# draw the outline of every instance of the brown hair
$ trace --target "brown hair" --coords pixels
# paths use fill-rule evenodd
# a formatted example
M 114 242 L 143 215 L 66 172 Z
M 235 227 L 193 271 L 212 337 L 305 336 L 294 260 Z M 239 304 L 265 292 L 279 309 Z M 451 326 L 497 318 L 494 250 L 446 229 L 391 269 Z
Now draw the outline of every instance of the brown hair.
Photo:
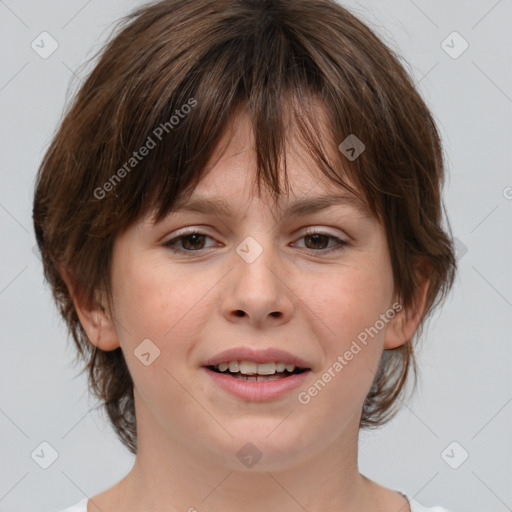
M 443 205 L 440 192 L 444 179 L 442 148 L 433 117 L 395 53 L 364 24 L 332 0 L 165 0 L 144 6 L 120 21 L 118 32 L 103 49 L 97 63 L 71 104 L 42 162 L 37 178 L 33 211 L 34 226 L 47 280 L 51 285 L 55 299 L 88 370 L 91 391 L 103 402 L 116 433 L 131 452 L 136 453 L 137 440 L 132 380 L 120 348 L 105 352 L 91 344 L 79 321 L 70 293 L 60 274 L 60 264 L 67 265 L 80 292 L 92 302 L 98 289 L 110 294 L 110 262 L 113 242 L 117 235 L 154 207 L 160 220 L 171 210 L 177 199 L 193 191 L 231 118 L 240 107 L 248 110 L 254 128 L 259 188 L 261 178 L 276 199 L 282 193 L 279 170 L 288 127 L 285 116 L 289 104 L 303 143 L 327 178 L 364 200 L 378 220 L 385 226 L 392 264 L 395 289 L 404 308 L 412 307 L 420 278 L 429 278 L 425 314 L 415 336 L 419 336 L 424 320 L 443 299 L 453 284 L 456 266 L 451 239 L 441 227 Z M 411 368 L 416 370 L 412 341 L 384 353 L 377 375 L 363 407 L 360 427 L 379 426 L 396 414 L 396 404 Z M 334 163 L 326 154 L 323 143 L 339 144 L 352 134 L 362 141 L 366 149 L 355 160 L 337 150 Z M 313 96 L 326 107 L 331 141 L 322 141 L 315 127 L 315 112 L 305 107 Z M 423 261 L 420 277 L 415 270 L 416 262 Z M 342 179 L 348 176 L 355 189 Z

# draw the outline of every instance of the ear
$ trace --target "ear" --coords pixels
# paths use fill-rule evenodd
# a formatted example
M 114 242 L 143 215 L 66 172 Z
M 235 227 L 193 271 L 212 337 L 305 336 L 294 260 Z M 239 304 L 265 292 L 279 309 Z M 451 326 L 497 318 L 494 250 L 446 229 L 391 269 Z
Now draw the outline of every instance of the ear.
M 393 318 L 389 323 L 386 333 L 384 343 L 384 349 L 393 349 L 405 344 L 411 340 L 419 325 L 424 314 L 425 310 L 427 294 L 430 282 L 417 271 L 418 278 L 420 279 L 420 283 L 417 287 L 412 305 L 408 308 L 403 308 L 397 312 Z
M 60 270 L 61 276 L 67 286 L 72 299 L 81 324 L 85 331 L 90 342 L 101 350 L 110 351 L 120 347 L 120 345 L 112 316 L 109 314 L 107 302 L 104 293 L 97 293 L 93 301 L 88 300 L 73 278 L 71 272 L 65 267 L 61 265 Z

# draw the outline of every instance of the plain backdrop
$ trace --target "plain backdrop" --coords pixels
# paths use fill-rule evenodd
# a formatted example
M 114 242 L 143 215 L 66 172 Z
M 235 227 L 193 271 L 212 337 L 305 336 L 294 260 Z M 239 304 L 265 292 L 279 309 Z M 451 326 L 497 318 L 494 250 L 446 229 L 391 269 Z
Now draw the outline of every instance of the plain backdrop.
M 511 321 L 512 305 L 511 229 L 512 205 L 511 144 L 512 78 L 512 2 L 508 0 L 364 0 L 344 2 L 403 56 L 439 125 L 444 142 L 448 175 L 443 197 L 457 246 L 459 274 L 444 307 L 435 314 L 423 338 L 420 351 L 421 383 L 414 397 L 404 405 L 401 414 L 384 428 L 361 435 L 360 471 L 382 484 L 406 493 L 427 506 L 441 504 L 455 512 L 504 512 L 512 509 L 512 367 Z M 0 512 L 55 511 L 108 488 L 128 473 L 134 459 L 116 438 L 103 413 L 94 409 L 95 402 L 88 397 L 86 380 L 72 364 L 74 347 L 53 304 L 36 250 L 31 217 L 34 179 L 40 160 L 56 129 L 67 100 L 82 78 L 80 66 L 98 50 L 109 35 L 113 22 L 141 3 L 134 0 L 59 0 L 52 1 L 0 0 L 0 37 L 2 48 L 0 75 L 1 134 L 0 239 L 0 344 Z M 58 457 L 46 470 L 36 462 L 41 449 Z M 32 47 L 44 36 L 46 52 L 57 43 L 57 49 L 45 59 Z

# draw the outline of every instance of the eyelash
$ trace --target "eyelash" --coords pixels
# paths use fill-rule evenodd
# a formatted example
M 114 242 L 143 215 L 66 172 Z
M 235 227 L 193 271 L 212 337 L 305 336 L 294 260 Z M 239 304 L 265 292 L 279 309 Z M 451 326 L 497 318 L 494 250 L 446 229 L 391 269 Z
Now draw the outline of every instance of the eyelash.
M 195 235 L 201 235 L 210 238 L 209 235 L 200 232 L 193 228 L 189 228 L 178 236 L 162 244 L 173 252 L 181 254 L 192 253 L 198 253 L 205 249 L 200 249 L 195 251 L 176 248 L 177 243 L 188 236 Z M 300 239 L 309 237 L 315 235 L 322 235 L 334 240 L 338 243 L 337 247 L 326 249 L 315 250 L 311 249 L 306 249 L 308 252 L 317 254 L 320 253 L 327 254 L 341 250 L 346 247 L 351 245 L 350 243 L 332 235 L 318 231 L 307 230 Z

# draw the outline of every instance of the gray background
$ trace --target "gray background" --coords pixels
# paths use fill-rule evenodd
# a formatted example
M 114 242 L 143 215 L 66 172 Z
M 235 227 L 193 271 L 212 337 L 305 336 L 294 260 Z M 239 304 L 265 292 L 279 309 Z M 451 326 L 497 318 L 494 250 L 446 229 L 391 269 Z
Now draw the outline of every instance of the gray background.
M 420 351 L 421 385 L 397 418 L 384 428 L 361 436 L 361 471 L 382 484 L 405 492 L 426 505 L 440 504 L 457 512 L 500 512 L 512 509 L 512 441 L 511 330 L 512 286 L 510 221 L 512 213 L 511 137 L 512 77 L 512 1 L 371 0 L 345 2 L 410 63 L 410 69 L 438 122 L 444 141 L 449 176 L 444 193 L 449 219 L 458 244 L 459 276 L 443 309 L 436 314 L 424 336 Z M 128 473 L 134 458 L 120 444 L 104 417 L 87 393 L 86 381 L 72 365 L 74 348 L 51 300 L 34 247 L 31 212 L 34 177 L 44 151 L 56 129 L 66 101 L 85 75 L 80 66 L 100 48 L 114 21 L 141 3 L 134 0 L 0 1 L 0 36 L 3 49 L 0 82 L 1 127 L 0 222 L 2 248 L 0 266 L 1 355 L 0 364 L 0 511 L 54 511 L 108 488 Z M 45 440 L 58 452 L 58 458 L 47 470 L 40 467 L 30 455 Z M 58 50 L 43 60 L 30 45 L 45 30 L 58 42 Z M 456 30 L 470 46 L 456 59 L 446 53 L 441 43 Z M 452 36 L 446 41 L 453 56 L 463 48 L 463 41 Z M 470 455 L 456 470 L 449 466 L 460 465 L 466 452 Z M 454 441 L 459 444 L 445 450 Z

